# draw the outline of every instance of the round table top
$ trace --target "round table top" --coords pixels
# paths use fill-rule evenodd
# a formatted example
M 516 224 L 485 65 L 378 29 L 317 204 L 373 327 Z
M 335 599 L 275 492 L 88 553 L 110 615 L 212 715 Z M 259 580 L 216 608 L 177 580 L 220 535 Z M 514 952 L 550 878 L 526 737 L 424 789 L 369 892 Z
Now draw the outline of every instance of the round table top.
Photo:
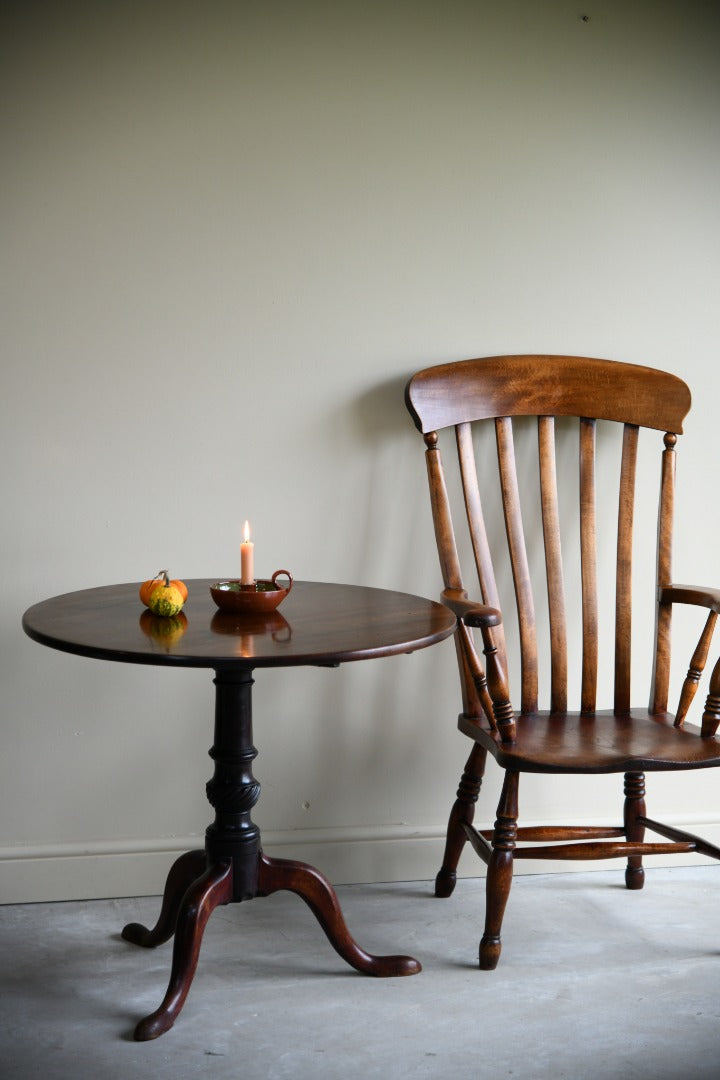
M 382 589 L 331 583 L 297 581 L 277 611 L 263 615 L 233 614 L 218 611 L 210 594 L 211 579 L 187 580 L 189 594 L 181 616 L 171 619 L 154 616 L 140 603 L 137 583 L 110 585 L 63 594 L 33 605 L 23 615 L 23 630 L 37 642 L 67 652 L 100 659 L 132 663 L 217 668 L 246 668 L 303 665 L 334 665 L 348 661 L 387 656 L 427 647 L 453 634 L 457 618 L 441 604 L 409 594 Z

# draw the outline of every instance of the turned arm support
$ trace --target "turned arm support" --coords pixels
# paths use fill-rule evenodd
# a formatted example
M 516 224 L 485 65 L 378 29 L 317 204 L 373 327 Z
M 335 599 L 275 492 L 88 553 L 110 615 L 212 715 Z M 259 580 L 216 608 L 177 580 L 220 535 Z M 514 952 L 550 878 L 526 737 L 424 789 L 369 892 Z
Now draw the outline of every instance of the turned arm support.
M 513 743 L 517 735 L 513 710 L 510 702 L 508 684 L 493 636 L 492 629 L 502 624 L 502 616 L 500 611 L 489 606 L 470 601 L 464 591 L 459 589 L 445 589 L 441 596 L 442 602 L 454 612 L 460 621 L 459 631 L 466 657 L 484 708 L 494 727 L 498 731 L 503 742 Z M 475 653 L 468 627 L 475 627 L 481 629 L 487 668 L 487 675 L 483 672 Z M 486 703 L 488 691 L 490 699 L 491 709 Z
M 695 694 L 701 676 L 704 670 L 712 638 L 720 608 L 720 590 L 697 586 L 671 584 L 658 589 L 658 599 L 660 604 L 668 604 L 679 603 L 702 607 L 708 610 L 706 623 L 692 658 L 683 686 L 674 725 L 681 727 Z M 718 659 L 713 670 L 701 726 L 701 735 L 706 738 L 714 736 L 720 724 L 720 659 Z

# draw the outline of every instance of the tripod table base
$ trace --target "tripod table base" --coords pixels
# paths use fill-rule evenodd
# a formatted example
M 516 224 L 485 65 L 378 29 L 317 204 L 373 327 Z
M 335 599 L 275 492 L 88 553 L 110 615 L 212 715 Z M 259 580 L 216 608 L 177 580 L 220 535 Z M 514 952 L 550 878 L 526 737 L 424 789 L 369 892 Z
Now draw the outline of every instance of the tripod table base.
M 158 1037 L 172 1027 L 183 1006 L 196 970 L 204 929 L 215 907 L 234 901 L 232 859 L 222 860 L 208 865 L 205 850 L 184 853 L 174 864 L 168 876 L 159 919 L 153 930 L 136 923 L 127 924 L 122 933 L 124 940 L 151 949 L 175 936 L 171 973 L 165 997 L 157 1010 L 140 1021 L 136 1026 L 134 1036 L 137 1041 L 147 1041 Z M 287 889 L 302 898 L 314 914 L 332 946 L 347 963 L 360 972 L 378 977 L 389 977 L 417 974 L 421 969 L 420 963 L 412 957 L 399 955 L 375 956 L 366 952 L 355 942 L 346 925 L 335 891 L 325 877 L 311 865 L 295 861 L 270 858 L 260 851 L 257 864 L 257 898 Z M 251 899 L 246 895 L 238 899 Z

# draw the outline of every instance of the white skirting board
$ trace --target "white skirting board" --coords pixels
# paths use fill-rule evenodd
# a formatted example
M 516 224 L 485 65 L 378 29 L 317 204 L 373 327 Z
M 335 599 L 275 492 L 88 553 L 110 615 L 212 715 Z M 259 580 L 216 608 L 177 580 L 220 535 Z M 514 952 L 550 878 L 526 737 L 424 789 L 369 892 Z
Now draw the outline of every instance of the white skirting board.
M 203 847 L 204 835 L 182 837 L 62 845 L 0 847 L 0 904 L 9 904 L 162 894 L 167 872 L 177 856 L 186 850 Z M 263 834 L 263 846 L 268 855 L 312 863 L 335 885 L 387 881 L 432 881 L 441 863 L 444 841 L 444 826 L 415 827 L 402 825 L 364 828 L 310 829 L 291 831 L 268 831 Z M 625 863 L 621 859 L 611 861 L 516 861 L 515 874 L 530 874 L 597 870 L 615 866 L 620 869 Z M 683 828 L 720 847 L 720 819 L 688 815 L 669 818 L 666 823 Z M 459 877 L 483 877 L 486 867 L 467 845 L 460 862 Z M 647 868 L 713 862 L 696 855 L 648 857 Z

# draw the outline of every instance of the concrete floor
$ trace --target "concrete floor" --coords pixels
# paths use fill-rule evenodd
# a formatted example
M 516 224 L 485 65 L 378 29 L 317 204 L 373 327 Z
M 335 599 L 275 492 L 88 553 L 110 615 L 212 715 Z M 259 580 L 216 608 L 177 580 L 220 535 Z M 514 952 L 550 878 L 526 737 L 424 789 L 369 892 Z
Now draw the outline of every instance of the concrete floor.
M 122 941 L 118 932 L 127 921 L 154 923 L 159 901 L 151 898 L 0 907 L 1 994 L 0 1015 L 0 1076 L 5 1080 L 73 1080 L 88 1077 L 94 1080 L 182 1080 L 186 1077 L 243 1080 L 376 1080 L 493 1078 L 573 1080 L 716 1080 L 720 1075 L 720 866 L 650 870 L 643 892 L 626 892 L 621 871 L 518 877 L 514 883 L 504 927 L 504 953 L 496 973 L 480 972 L 476 964 L 485 882 L 464 879 L 450 900 L 434 900 L 428 883 L 346 886 L 337 890 L 352 934 L 369 952 L 409 952 L 422 961 L 425 971 L 414 977 L 378 980 L 355 974 L 337 957 L 304 904 L 290 893 L 216 910 L 208 924 L 195 980 L 175 1028 L 154 1042 L 137 1044 L 130 1037 L 136 1020 L 160 1004 L 168 980 L 171 945 L 147 952 Z

